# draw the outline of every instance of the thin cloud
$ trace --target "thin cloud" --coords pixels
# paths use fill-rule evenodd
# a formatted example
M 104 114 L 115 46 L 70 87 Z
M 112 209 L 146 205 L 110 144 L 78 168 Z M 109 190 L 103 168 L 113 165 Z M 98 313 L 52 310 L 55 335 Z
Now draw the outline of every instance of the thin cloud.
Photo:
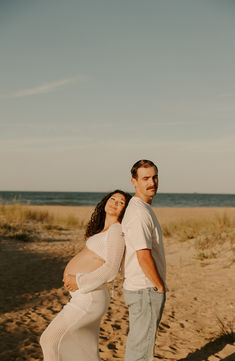
M 220 96 L 218 97 L 225 98 L 232 98 L 233 97 L 234 99 L 235 94 L 233 93 L 222 93 L 218 95 Z
M 2 152 L 26 151 L 30 150 L 31 151 L 50 152 L 52 150 L 56 151 L 57 150 L 70 150 L 68 149 L 80 150 L 88 147 L 94 143 L 94 140 L 90 137 L 85 137 L 81 136 L 81 137 L 72 136 L 70 137 L 52 137 L 34 138 L 6 139 L 2 139 L 0 143 L 0 154 Z
M 0 98 L 11 99 L 23 97 L 35 95 L 45 94 L 53 92 L 66 85 L 74 82 L 79 78 L 66 78 L 68 79 L 63 79 L 58 81 L 47 83 L 41 85 L 33 88 L 22 89 L 16 92 L 3 96 Z

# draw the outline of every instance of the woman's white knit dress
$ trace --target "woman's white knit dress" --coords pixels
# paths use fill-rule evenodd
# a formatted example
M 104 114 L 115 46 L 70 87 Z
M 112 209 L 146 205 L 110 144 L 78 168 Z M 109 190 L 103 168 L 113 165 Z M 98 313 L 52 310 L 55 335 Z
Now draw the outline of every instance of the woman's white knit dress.
M 78 273 L 76 277 L 79 289 L 75 292 L 71 292 L 71 300 L 64 306 L 62 310 L 48 326 L 41 336 L 40 341 L 44 357 L 44 361 L 100 361 L 98 343 L 99 331 L 101 319 L 108 307 L 110 301 L 109 292 L 105 284 L 113 280 L 118 272 L 124 251 L 124 241 L 120 223 L 114 223 L 106 232 L 102 232 L 91 237 L 87 241 L 86 246 L 105 260 L 104 264 L 93 272 L 84 274 Z

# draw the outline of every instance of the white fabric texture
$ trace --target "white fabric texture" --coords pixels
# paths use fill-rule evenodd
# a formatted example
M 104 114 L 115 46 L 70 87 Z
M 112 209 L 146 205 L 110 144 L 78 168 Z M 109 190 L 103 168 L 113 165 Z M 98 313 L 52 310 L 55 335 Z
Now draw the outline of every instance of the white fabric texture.
M 121 261 L 123 256 L 125 245 L 124 239 L 122 233 L 122 228 L 119 223 L 115 223 L 109 227 L 109 228 L 106 232 L 102 232 L 91 237 L 87 241 L 87 245 L 89 249 L 93 251 L 105 260 L 105 263 L 100 267 L 94 271 L 89 273 L 76 273 L 76 279 L 79 289 L 77 292 L 82 293 L 86 293 L 91 291 L 95 289 L 101 285 L 107 282 L 111 282 L 116 276 L 120 267 Z
M 40 337 L 40 343 L 43 351 L 44 361 L 100 361 L 98 343 L 99 330 L 101 318 L 107 310 L 109 305 L 110 299 L 107 287 L 104 285 L 98 289 L 86 294 L 77 294 L 73 296 L 70 301 L 66 304 L 62 310 L 49 325 Z
M 40 341 L 45 361 L 99 361 L 98 341 L 100 322 L 109 305 L 110 299 L 108 290 L 104 283 L 113 280 L 118 272 L 124 251 L 124 239 L 122 235 L 122 229 L 120 224 L 116 223 L 109 227 L 107 231 L 98 234 L 89 238 L 89 248 L 95 252 L 105 260 L 105 263 L 95 271 L 87 274 L 77 274 L 79 290 L 71 293 L 72 297 L 62 310 L 49 325 L 42 335 Z
M 135 291 L 136 290 L 150 287 L 154 287 L 153 283 L 147 278 L 139 264 L 137 257 L 136 251 L 143 249 L 151 249 L 151 253 L 156 265 L 159 274 L 163 282 L 165 283 L 166 275 L 166 266 L 164 248 L 161 229 L 155 214 L 150 205 L 134 195 L 130 201 L 126 210 L 122 223 L 122 227 L 124 234 L 126 249 L 124 269 L 124 283 L 123 285 L 124 289 Z

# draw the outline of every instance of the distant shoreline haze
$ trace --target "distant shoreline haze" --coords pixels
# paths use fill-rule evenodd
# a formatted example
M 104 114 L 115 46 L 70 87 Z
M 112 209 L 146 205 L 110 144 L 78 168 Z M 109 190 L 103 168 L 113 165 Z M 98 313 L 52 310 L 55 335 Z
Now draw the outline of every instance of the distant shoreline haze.
M 45 205 L 68 206 L 95 206 L 107 192 L 72 192 L 28 191 L 0 191 L 0 199 L 3 204 L 8 203 L 19 202 L 23 204 L 36 205 Z M 153 207 L 235 207 L 235 194 L 228 194 L 198 193 L 157 193 L 156 197 L 154 197 L 152 204 Z

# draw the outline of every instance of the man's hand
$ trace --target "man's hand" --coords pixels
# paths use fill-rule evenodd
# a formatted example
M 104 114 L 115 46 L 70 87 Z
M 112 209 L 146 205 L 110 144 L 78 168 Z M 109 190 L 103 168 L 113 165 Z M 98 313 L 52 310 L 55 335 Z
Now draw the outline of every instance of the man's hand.
M 156 288 L 158 289 L 157 290 L 160 292 L 165 292 L 165 287 L 164 286 L 160 286 Z
M 63 280 L 65 288 L 69 291 L 73 292 L 77 290 L 78 290 L 78 286 L 76 281 L 76 277 L 75 275 L 67 274 L 65 276 L 64 274 Z
M 163 283 L 159 275 L 158 271 L 151 253 L 151 249 L 144 249 L 136 251 L 137 255 L 138 263 L 139 261 L 140 266 L 145 274 L 149 279 L 156 287 L 159 292 L 164 292 L 165 288 Z

